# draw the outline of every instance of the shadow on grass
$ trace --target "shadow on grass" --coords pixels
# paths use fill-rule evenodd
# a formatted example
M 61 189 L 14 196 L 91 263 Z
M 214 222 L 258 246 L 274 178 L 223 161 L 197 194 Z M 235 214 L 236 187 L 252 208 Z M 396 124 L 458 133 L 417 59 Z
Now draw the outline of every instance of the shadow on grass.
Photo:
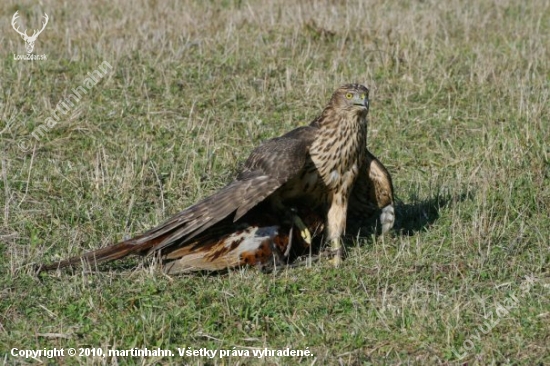
M 468 191 L 456 195 L 452 195 L 448 193 L 437 192 L 434 196 L 428 199 L 421 201 L 415 196 L 410 198 L 411 203 L 405 203 L 399 199 L 396 203 L 396 221 L 393 230 L 396 234 L 401 235 L 411 236 L 420 231 L 426 230 L 439 219 L 441 208 L 450 207 L 456 204 L 473 198 L 474 192 Z

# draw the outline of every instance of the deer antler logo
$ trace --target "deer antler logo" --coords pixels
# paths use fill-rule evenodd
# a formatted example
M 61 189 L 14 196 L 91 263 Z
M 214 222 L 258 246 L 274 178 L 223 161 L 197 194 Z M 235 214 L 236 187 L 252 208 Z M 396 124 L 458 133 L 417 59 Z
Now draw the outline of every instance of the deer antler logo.
M 18 25 L 16 28 L 16 22 L 18 18 L 18 11 L 15 11 L 17 12 L 13 15 L 11 24 L 15 31 L 20 34 L 26 43 L 25 47 L 28 54 L 32 53 L 34 46 L 36 40 L 39 34 L 43 31 L 47 24 L 49 19 L 47 14 L 44 15 L 45 21 L 41 30 L 37 32 L 37 30 L 33 30 L 33 34 L 32 36 L 28 36 L 25 29 L 24 33 L 20 31 Z

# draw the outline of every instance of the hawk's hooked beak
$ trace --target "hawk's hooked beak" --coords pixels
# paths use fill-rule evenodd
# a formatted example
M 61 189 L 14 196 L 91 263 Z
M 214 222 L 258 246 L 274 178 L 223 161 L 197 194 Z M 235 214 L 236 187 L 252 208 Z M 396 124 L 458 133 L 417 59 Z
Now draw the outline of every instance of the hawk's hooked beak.
M 368 96 L 364 96 L 362 99 L 360 95 L 355 95 L 354 97 L 353 104 L 356 105 L 361 106 L 367 109 L 369 108 L 369 103 Z

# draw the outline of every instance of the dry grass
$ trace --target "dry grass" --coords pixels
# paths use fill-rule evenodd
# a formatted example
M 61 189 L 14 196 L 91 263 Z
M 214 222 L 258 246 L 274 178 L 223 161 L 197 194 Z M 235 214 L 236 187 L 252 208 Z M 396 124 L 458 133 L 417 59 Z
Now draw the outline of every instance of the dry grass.
M 99 1 L 76 4 L 44 0 L 41 6 L 10 1 L 0 3 L 3 59 L 0 74 L 1 177 L 0 182 L 0 354 L 7 365 L 32 363 L 9 355 L 12 348 L 35 349 L 61 347 L 148 348 L 205 347 L 210 349 L 240 347 L 312 349 L 315 358 L 238 358 L 212 359 L 209 364 L 417 364 L 458 362 L 466 341 L 473 340 L 461 363 L 549 364 L 550 160 L 550 4 L 546 1 L 329 1 L 223 1 L 219 4 L 195 1 Z M 371 87 L 369 146 L 390 169 L 400 200 L 397 229 L 382 241 L 369 238 L 349 247 L 349 257 L 342 269 L 334 271 L 327 263 L 268 276 L 248 269 L 221 276 L 164 277 L 145 267 L 129 270 L 133 262 L 106 267 L 110 270 L 92 274 L 80 271 L 35 277 L 30 271 L 32 263 L 64 257 L 143 231 L 223 185 L 254 146 L 314 118 L 338 84 L 358 81 Z M 37 142 L 31 136 L 62 99 L 105 60 L 114 67 L 61 121 Z M 38 27 L 43 11 L 51 20 L 36 42 L 35 53 L 48 55 L 48 61 L 15 61 L 12 54 L 24 54 L 24 42 L 9 26 L 16 9 L 28 28 Z M 205 364 L 207 358 L 62 358 L 44 361 L 68 364 Z M 475 339 L 475 331 L 512 295 L 520 300 L 490 331 Z M 527 277 L 535 280 L 524 293 L 519 290 Z M 32 142 L 27 152 L 18 148 L 21 141 Z

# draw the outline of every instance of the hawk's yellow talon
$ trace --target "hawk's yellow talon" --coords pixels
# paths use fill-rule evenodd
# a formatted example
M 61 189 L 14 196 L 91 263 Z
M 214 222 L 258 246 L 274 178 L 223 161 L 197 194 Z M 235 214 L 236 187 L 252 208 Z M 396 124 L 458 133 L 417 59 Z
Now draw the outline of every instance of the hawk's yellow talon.
M 343 261 L 340 255 L 336 255 L 331 259 L 329 261 L 333 266 L 337 268 L 341 265 Z
M 312 245 L 312 236 L 309 230 L 304 223 L 300 217 L 296 215 L 293 215 L 293 221 L 296 226 L 300 231 L 301 236 L 308 245 Z

